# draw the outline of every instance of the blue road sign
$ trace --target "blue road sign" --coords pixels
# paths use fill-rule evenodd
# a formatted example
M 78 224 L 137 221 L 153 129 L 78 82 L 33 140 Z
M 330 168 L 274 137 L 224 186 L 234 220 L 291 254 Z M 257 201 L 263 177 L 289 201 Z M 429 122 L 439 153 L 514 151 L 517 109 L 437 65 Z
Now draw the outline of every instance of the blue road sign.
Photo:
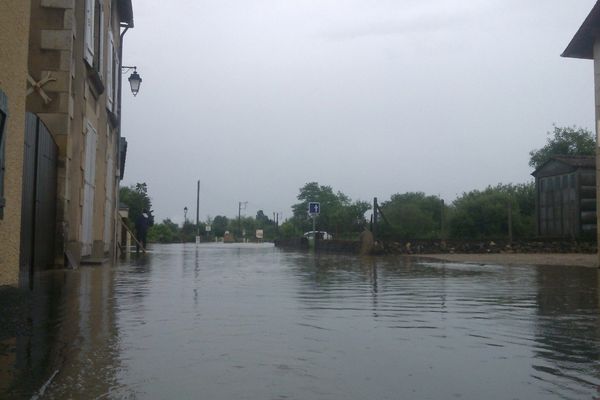
M 315 215 L 320 214 L 320 203 L 318 202 L 309 202 L 309 214 Z

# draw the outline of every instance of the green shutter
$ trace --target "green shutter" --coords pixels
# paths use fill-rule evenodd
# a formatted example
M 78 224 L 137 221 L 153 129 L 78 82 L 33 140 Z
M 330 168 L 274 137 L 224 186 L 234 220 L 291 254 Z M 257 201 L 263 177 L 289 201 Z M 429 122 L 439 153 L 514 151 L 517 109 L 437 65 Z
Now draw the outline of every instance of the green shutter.
M 5 146 L 6 136 L 5 132 L 6 128 L 6 122 L 8 111 L 8 101 L 6 96 L 4 92 L 0 89 L 0 219 L 2 219 L 4 214 L 5 202 L 4 191 L 5 169 Z

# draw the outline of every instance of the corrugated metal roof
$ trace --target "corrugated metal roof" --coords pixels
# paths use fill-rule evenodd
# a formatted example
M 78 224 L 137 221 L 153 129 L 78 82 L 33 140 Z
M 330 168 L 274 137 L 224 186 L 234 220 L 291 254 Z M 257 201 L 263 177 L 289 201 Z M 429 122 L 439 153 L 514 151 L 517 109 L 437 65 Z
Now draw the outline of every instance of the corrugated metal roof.
M 550 158 L 559 161 L 571 166 L 581 168 L 594 168 L 596 163 L 595 162 L 595 155 L 558 155 Z
M 568 166 L 574 169 L 584 168 L 589 169 L 595 169 L 595 155 L 557 155 L 552 157 L 544 163 L 533 172 L 531 174 L 532 176 L 537 177 L 541 174 L 544 169 L 550 164 L 554 162 L 558 162 Z
M 597 1 L 595 5 L 561 56 L 565 57 L 587 59 L 594 59 L 593 49 L 595 40 L 600 37 L 600 1 Z

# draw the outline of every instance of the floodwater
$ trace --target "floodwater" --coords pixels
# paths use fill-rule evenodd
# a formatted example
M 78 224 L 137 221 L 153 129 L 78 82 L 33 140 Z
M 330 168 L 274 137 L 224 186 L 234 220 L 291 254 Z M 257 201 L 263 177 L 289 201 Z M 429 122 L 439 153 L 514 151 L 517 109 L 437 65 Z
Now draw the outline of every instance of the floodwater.
M 281 251 L 269 245 L 185 245 L 153 245 L 150 253 L 112 267 L 87 267 L 74 271 L 57 271 L 40 274 L 28 304 L 23 334 L 0 341 L 0 397 L 36 399 L 480 399 L 592 399 L 600 397 L 600 281 L 597 269 L 579 268 L 451 264 L 416 262 L 401 258 L 366 258 Z

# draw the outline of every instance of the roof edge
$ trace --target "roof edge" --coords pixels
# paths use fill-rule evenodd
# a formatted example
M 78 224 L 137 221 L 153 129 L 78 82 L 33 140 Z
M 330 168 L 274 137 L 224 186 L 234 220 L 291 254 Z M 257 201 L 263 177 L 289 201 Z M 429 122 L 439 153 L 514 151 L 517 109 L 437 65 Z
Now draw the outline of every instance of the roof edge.
M 135 27 L 134 26 L 132 0 L 119 0 L 118 5 L 119 14 L 120 22 L 127 24 L 131 28 Z
M 597 27 L 600 26 L 600 2 L 598 0 L 562 54 L 560 57 L 586 59 L 594 59 L 593 49 L 596 38 L 600 37 L 600 29 Z
M 554 155 L 533 171 L 530 175 L 536 177 L 541 170 L 548 164 L 553 161 L 566 165 L 575 169 L 586 168 L 595 168 L 593 167 L 589 167 L 578 165 L 573 165 L 565 160 L 569 158 L 575 159 L 579 158 L 580 159 L 584 159 L 596 160 L 596 155 Z

